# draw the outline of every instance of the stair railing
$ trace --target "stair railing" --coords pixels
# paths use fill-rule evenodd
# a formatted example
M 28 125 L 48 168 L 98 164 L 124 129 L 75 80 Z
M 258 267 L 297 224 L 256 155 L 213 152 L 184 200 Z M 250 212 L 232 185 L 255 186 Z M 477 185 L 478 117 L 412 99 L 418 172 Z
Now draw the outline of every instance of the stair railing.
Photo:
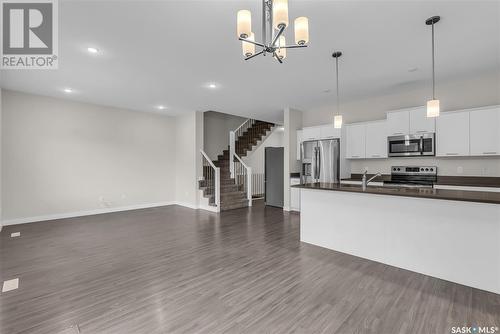
M 247 131 L 251 131 L 253 130 L 252 126 L 255 124 L 256 120 L 254 119 L 246 119 L 240 126 L 234 130 L 230 131 L 229 136 L 229 144 L 230 148 L 229 153 L 229 165 L 230 170 L 231 178 L 234 178 L 234 156 L 236 152 L 236 143 L 239 138 Z
M 205 152 L 201 148 L 200 152 L 202 157 L 202 161 L 203 175 L 208 194 L 214 194 L 214 203 L 216 207 L 220 210 L 220 168 L 215 166 L 214 164 Z
M 234 153 L 234 159 L 233 163 L 234 163 L 235 184 L 242 188 L 247 195 L 248 203 L 249 206 L 252 206 L 252 168 L 247 166 L 239 156 L 238 154 Z

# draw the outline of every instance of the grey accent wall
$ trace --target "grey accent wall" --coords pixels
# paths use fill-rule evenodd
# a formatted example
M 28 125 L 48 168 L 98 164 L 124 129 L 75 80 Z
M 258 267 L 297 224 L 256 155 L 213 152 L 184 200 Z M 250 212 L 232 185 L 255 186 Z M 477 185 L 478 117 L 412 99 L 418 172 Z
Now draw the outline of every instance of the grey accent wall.
M 217 112 L 209 111 L 203 113 L 203 135 L 204 149 L 207 154 L 212 160 L 216 160 L 218 155 L 222 153 L 223 150 L 227 149 L 229 142 L 229 131 L 234 130 L 244 122 L 247 118 L 246 118 Z

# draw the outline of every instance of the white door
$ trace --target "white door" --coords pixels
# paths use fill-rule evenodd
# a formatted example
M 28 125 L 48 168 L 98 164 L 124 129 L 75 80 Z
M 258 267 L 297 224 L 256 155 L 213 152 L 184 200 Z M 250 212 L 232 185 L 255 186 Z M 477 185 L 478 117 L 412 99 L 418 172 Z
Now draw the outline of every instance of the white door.
M 387 158 L 387 134 L 386 121 L 381 121 L 379 122 L 372 122 L 366 124 L 366 140 L 365 138 L 366 146 L 366 158 Z
M 365 158 L 365 124 L 351 124 L 346 126 L 346 135 L 347 139 L 346 144 L 346 156 L 350 159 L 354 159 Z
M 408 109 L 403 111 L 391 112 L 387 113 L 387 135 L 389 136 L 400 135 L 404 135 L 409 134 L 409 113 Z
M 410 110 L 409 114 L 410 134 L 435 133 L 435 117 L 427 117 L 427 112 L 426 107 L 421 107 L 411 110 Z
M 436 146 L 437 156 L 469 156 L 469 111 L 464 112 L 456 112 L 444 113 L 437 117 L 436 124 Z
M 477 156 L 500 155 L 500 108 L 490 108 L 492 109 L 474 110 L 470 112 L 470 154 Z

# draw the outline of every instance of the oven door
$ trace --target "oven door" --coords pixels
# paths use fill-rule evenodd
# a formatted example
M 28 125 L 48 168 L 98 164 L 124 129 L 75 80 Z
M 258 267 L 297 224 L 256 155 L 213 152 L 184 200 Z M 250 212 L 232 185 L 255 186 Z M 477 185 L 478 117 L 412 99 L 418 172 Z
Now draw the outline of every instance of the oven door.
M 394 136 L 388 137 L 388 156 L 418 156 L 422 155 L 422 137 L 413 135 L 408 135 L 404 136 Z

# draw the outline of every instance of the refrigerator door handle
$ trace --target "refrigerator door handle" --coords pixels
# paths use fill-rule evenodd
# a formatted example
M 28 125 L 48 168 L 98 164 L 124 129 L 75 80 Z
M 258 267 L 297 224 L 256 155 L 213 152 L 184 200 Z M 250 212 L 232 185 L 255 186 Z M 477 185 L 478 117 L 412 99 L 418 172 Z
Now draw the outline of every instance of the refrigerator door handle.
M 314 146 L 312 150 L 311 165 L 311 178 L 313 183 L 315 182 L 316 176 L 316 149 Z
M 319 147 L 318 146 L 317 163 L 317 180 L 319 183 L 321 176 L 321 151 Z

